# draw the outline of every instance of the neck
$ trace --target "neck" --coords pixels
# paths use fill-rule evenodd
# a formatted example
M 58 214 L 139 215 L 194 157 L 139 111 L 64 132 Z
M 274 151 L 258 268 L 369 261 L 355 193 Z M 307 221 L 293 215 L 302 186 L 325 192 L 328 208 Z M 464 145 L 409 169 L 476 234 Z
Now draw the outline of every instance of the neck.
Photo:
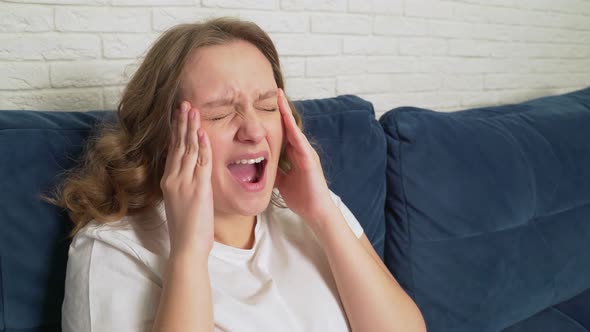
M 219 243 L 233 247 L 243 249 L 252 249 L 255 240 L 254 231 L 256 223 L 256 216 L 241 216 L 237 215 L 231 216 L 216 213 L 214 217 L 214 240 Z

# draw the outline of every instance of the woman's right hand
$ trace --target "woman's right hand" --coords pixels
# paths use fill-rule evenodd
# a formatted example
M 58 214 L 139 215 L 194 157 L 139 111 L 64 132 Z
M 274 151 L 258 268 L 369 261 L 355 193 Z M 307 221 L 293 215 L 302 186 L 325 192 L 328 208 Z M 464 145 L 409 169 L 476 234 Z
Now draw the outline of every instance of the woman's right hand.
M 183 100 L 179 110 L 175 110 L 172 119 L 172 128 L 166 160 L 165 170 L 160 183 L 163 195 L 170 239 L 170 256 L 181 254 L 200 254 L 208 256 L 212 248 L 214 239 L 213 204 L 213 198 L 211 182 L 212 162 L 212 153 L 207 134 L 200 126 L 200 112 L 191 106 L 189 102 Z

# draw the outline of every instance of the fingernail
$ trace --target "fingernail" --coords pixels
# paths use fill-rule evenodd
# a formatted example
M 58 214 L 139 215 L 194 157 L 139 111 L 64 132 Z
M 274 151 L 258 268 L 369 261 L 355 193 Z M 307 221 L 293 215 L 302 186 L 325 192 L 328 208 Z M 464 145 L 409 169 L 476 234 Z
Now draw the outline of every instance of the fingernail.
M 181 111 L 182 113 L 186 113 L 188 111 L 188 107 L 186 103 L 182 103 L 181 106 Z

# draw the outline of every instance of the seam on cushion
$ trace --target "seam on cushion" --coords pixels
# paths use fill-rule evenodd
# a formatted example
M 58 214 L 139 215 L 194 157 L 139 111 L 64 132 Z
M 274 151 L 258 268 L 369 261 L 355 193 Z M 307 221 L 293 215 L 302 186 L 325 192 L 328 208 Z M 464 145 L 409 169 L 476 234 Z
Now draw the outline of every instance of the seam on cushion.
M 468 234 L 463 236 L 447 238 L 431 240 L 422 241 L 416 242 L 420 244 L 442 242 L 447 241 L 451 241 L 461 239 L 466 239 L 471 237 L 475 237 L 497 233 L 511 230 L 529 226 L 534 225 L 533 221 L 542 218 L 568 212 L 572 210 L 585 207 L 590 206 L 590 201 L 585 203 L 581 204 L 571 208 L 554 213 L 546 215 L 536 217 L 528 220 L 524 223 L 519 225 L 505 228 L 501 229 L 497 229 L 492 231 L 475 233 L 476 234 Z
M 559 210 L 554 211 L 550 213 L 538 216 L 536 216 L 529 221 L 535 221 L 539 219 L 557 215 L 563 213 L 569 212 L 569 211 L 590 206 L 590 201 L 588 201 L 580 204 L 569 207 Z
M 447 238 L 431 240 L 421 241 L 420 241 L 416 243 L 423 244 L 428 244 L 440 242 L 459 240 L 464 239 L 473 238 L 481 236 L 485 236 L 491 234 L 504 232 L 513 230 L 521 228 L 529 227 L 530 225 L 527 223 L 526 223 L 516 226 L 485 232 L 481 232 L 473 234 L 468 234 L 463 236 Z
M 546 143 L 550 148 L 550 151 L 553 156 L 556 160 L 559 160 L 555 151 L 556 150 L 554 144 L 543 134 L 542 134 L 540 130 L 533 125 L 531 124 L 530 119 L 529 119 L 525 117 L 521 117 L 522 121 L 527 124 L 529 128 L 536 132 Z M 560 184 L 564 174 L 563 167 L 561 167 L 561 171 L 559 179 L 556 183 L 553 189 L 551 194 L 551 198 L 555 197 L 555 193 Z M 538 212 L 537 206 L 535 203 L 535 210 L 533 216 L 534 217 L 536 217 Z
M 531 166 L 531 162 L 525 154 L 522 147 L 512 133 L 508 130 L 491 122 L 490 121 L 489 125 L 499 131 L 510 137 L 511 140 L 515 143 L 514 146 L 516 146 L 520 155 L 520 156 L 526 165 L 529 181 L 529 187 L 532 193 L 532 212 L 531 210 L 529 221 L 536 216 L 537 206 L 537 185 L 533 175 L 532 167 Z
M 537 223 L 530 223 L 529 221 L 529 223 L 537 233 L 541 239 L 551 257 L 553 262 L 555 261 L 555 257 L 553 251 L 548 242 L 543 234 L 539 229 Z M 552 283 L 552 298 L 550 303 L 555 303 L 555 299 L 557 298 L 557 291 L 556 280 L 555 271 L 551 279 Z
M 399 141 L 398 156 L 400 161 L 399 164 L 401 183 L 400 182 L 403 200 L 404 212 L 407 225 L 406 229 L 409 246 L 409 255 L 410 270 L 412 286 L 411 285 L 415 300 L 417 296 L 415 284 L 414 269 L 414 265 L 412 251 L 413 251 L 412 240 L 412 235 L 410 229 L 412 223 L 410 222 L 407 204 L 407 198 L 405 190 L 404 179 L 404 175 L 402 157 L 402 143 L 401 139 L 397 141 Z M 399 139 L 401 137 L 399 127 L 399 123 L 397 120 L 395 123 L 395 130 Z
M 583 329 L 588 332 L 588 329 L 584 327 L 581 323 L 570 316 L 566 314 L 562 311 L 554 306 L 553 307 L 549 308 L 555 311 L 557 311 L 557 313 L 564 317 L 575 325 Z

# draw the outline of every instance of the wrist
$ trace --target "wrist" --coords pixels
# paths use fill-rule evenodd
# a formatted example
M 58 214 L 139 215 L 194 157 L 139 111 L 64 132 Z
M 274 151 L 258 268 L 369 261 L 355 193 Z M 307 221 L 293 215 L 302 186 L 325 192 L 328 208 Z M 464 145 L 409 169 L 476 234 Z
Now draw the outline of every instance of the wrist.
M 321 208 L 314 214 L 310 221 L 310 226 L 315 233 L 319 235 L 319 233 L 324 231 L 327 227 L 334 223 L 341 215 L 340 210 L 330 198 L 329 202 L 323 204 Z
M 174 263 L 196 265 L 208 265 L 209 251 L 203 250 L 193 250 L 183 249 L 177 248 L 179 249 L 173 249 L 170 251 L 169 260 Z

